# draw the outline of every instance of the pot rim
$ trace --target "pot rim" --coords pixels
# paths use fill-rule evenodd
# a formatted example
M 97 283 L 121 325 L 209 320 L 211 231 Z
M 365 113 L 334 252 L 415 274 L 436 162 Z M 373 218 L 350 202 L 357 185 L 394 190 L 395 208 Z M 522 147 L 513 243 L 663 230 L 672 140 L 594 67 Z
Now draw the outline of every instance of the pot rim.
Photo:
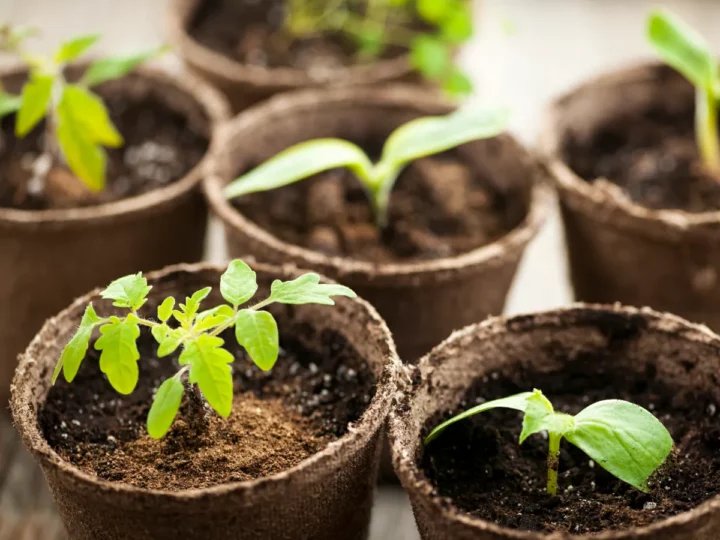
M 352 275 L 355 279 L 377 282 L 378 278 L 405 280 L 411 278 L 437 282 L 440 275 L 453 275 L 478 265 L 498 264 L 510 254 L 521 252 L 539 230 L 549 210 L 552 194 L 543 168 L 538 164 L 537 179 L 533 181 L 531 198 L 526 216 L 518 225 L 494 241 L 462 254 L 427 261 L 396 263 L 375 263 L 358 259 L 326 255 L 308 248 L 288 243 L 257 225 L 234 208 L 224 196 L 223 189 L 227 183 L 224 177 L 232 173 L 214 167 L 205 178 L 202 188 L 213 211 L 227 227 L 242 231 L 255 242 L 266 245 L 272 250 L 286 255 L 303 267 L 322 268 L 324 273 L 336 276 Z M 394 84 L 368 90 L 354 88 L 310 89 L 277 96 L 247 110 L 220 128 L 218 149 L 221 154 L 244 131 L 251 133 L 255 125 L 268 123 L 272 118 L 316 110 L 319 102 L 329 106 L 339 106 L 350 103 L 383 107 L 403 106 L 407 107 L 420 106 L 451 109 L 447 102 L 425 91 L 404 84 Z M 506 132 L 499 136 L 517 140 Z M 535 162 L 535 155 L 528 152 L 531 159 Z
M 695 213 L 673 209 L 651 209 L 634 202 L 627 197 L 619 196 L 596 187 L 590 181 L 579 176 L 562 157 L 561 149 L 563 134 L 560 126 L 566 105 L 576 97 L 599 88 L 612 89 L 619 86 L 638 84 L 648 84 L 657 78 L 653 76 L 659 69 L 671 69 L 665 64 L 658 61 L 629 63 L 623 67 L 594 76 L 554 99 L 544 112 L 538 142 L 538 151 L 542 157 L 553 181 L 567 204 L 607 226 L 620 230 L 628 229 L 647 237 L 659 239 L 681 241 L 690 232 L 720 236 L 720 210 Z
M 291 468 L 272 475 L 252 480 L 232 482 L 209 487 L 177 490 L 146 489 L 119 482 L 108 481 L 83 471 L 68 461 L 61 458 L 50 446 L 40 430 L 35 409 L 39 404 L 34 401 L 28 383 L 32 383 L 32 376 L 28 372 L 28 367 L 38 362 L 34 357 L 34 350 L 47 340 L 53 340 L 57 322 L 98 296 L 102 288 L 97 288 L 73 302 L 59 314 L 47 320 L 24 353 L 20 355 L 12 386 L 11 410 L 14 424 L 26 447 L 45 466 L 52 467 L 71 477 L 78 485 L 83 485 L 104 494 L 116 494 L 159 501 L 182 502 L 193 500 L 209 500 L 236 493 L 251 495 L 255 492 L 291 482 L 294 474 L 303 469 L 312 468 L 320 469 L 323 463 L 355 442 L 370 437 L 384 425 L 396 387 L 398 374 L 402 366 L 389 330 L 385 322 L 371 305 L 361 298 L 348 298 L 359 310 L 364 310 L 382 337 L 382 348 L 386 350 L 382 372 L 377 379 L 375 393 L 358 421 L 350 424 L 347 433 Z M 176 273 L 223 272 L 226 266 L 210 263 L 172 265 L 160 270 L 145 274 L 150 282 Z M 294 265 L 271 265 L 256 262 L 249 257 L 254 271 L 289 276 L 299 275 L 305 272 Z M 324 282 L 333 282 L 324 277 Z
M 376 61 L 366 66 L 360 65 L 347 66 L 342 72 L 343 76 L 326 81 L 313 79 L 302 69 L 287 67 L 268 68 L 241 63 L 203 45 L 192 37 L 187 30 L 186 20 L 192 15 L 198 0 L 171 0 L 166 11 L 166 32 L 168 41 L 181 58 L 188 60 L 190 65 L 199 67 L 221 80 L 226 80 L 236 84 L 246 84 L 258 87 L 293 87 L 297 88 L 330 84 L 375 84 L 414 72 L 407 53 L 389 59 Z
M 394 468 L 407 492 L 413 491 L 423 498 L 424 508 L 440 519 L 461 524 L 466 530 L 480 533 L 489 532 L 496 536 L 516 540 L 629 540 L 658 538 L 664 529 L 671 526 L 679 526 L 704 517 L 711 512 L 720 512 L 720 493 L 690 510 L 644 526 L 579 535 L 564 533 L 544 533 L 508 528 L 467 514 L 456 508 L 454 504 L 441 504 L 441 498 L 433 494 L 434 488 L 417 466 L 414 456 L 409 456 L 406 448 L 400 448 L 396 431 L 400 431 L 406 412 L 402 405 L 413 397 L 414 389 L 409 384 L 405 390 L 401 390 L 391 409 L 388 422 L 388 431 Z M 681 332 L 684 339 L 713 346 L 720 350 L 720 337 L 704 325 L 692 323 L 670 313 L 656 311 L 648 307 L 636 308 L 619 304 L 597 304 L 576 302 L 564 307 L 518 315 L 490 317 L 484 321 L 456 331 L 421 359 L 413 372 L 423 381 L 418 388 L 425 383 L 427 377 L 435 369 L 431 358 L 441 350 L 459 345 L 465 337 L 475 335 L 481 339 L 508 332 L 508 326 L 514 325 L 513 331 L 520 333 L 536 328 L 572 326 L 576 315 L 585 312 L 622 314 L 627 317 L 642 316 L 647 320 L 649 329 L 670 334 Z
M 144 65 L 133 70 L 129 76 L 134 76 L 157 83 L 175 87 L 186 94 L 199 105 L 208 119 L 208 147 L 203 156 L 184 176 L 168 185 L 140 195 L 93 206 L 63 209 L 27 210 L 0 207 L 0 227 L 5 228 L 33 229 L 39 226 L 52 226 L 56 227 L 77 226 L 85 227 L 95 223 L 132 216 L 138 213 L 161 208 L 169 202 L 194 190 L 200 182 L 211 161 L 212 155 L 219 142 L 215 134 L 218 127 L 231 118 L 231 108 L 225 97 L 217 90 L 197 77 L 190 74 L 174 75 L 160 67 Z M 18 75 L 28 70 L 22 65 L 17 63 L 0 71 L 0 78 Z M 83 66 L 87 62 L 81 62 L 74 65 Z

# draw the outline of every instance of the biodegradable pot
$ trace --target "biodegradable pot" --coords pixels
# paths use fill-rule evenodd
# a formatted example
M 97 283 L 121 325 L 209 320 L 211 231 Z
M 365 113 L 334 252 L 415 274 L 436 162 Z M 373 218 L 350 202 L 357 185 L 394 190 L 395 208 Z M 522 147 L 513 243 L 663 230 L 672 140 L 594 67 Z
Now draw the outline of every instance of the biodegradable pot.
M 177 491 L 147 490 L 120 483 L 106 481 L 85 473 L 60 457 L 49 445 L 40 430 L 38 412 L 48 393 L 53 369 L 62 348 L 76 329 L 86 304 L 97 299 L 99 289 L 79 299 L 57 316 L 48 321 L 21 357 L 14 381 L 11 405 L 14 421 L 24 443 L 41 465 L 71 540 L 145 540 L 151 538 L 182 538 L 188 540 L 263 539 L 362 539 L 367 537 L 382 433 L 400 366 L 389 331 L 374 309 L 363 300 L 339 298 L 335 307 L 311 305 L 294 307 L 287 315 L 294 322 L 341 333 L 365 360 L 377 381 L 375 394 L 360 419 L 349 428 L 346 434 L 319 452 L 287 471 L 253 481 L 231 483 L 208 488 Z M 181 298 L 204 286 L 216 286 L 223 269 L 209 265 L 180 265 L 147 275 L 152 286 L 148 306 L 169 295 Z M 273 279 L 292 280 L 303 273 L 291 266 L 276 267 L 251 263 L 257 273 L 261 291 L 267 292 Z
M 270 68 L 243 64 L 201 44 L 189 34 L 188 28 L 204 0 L 170 0 L 167 16 L 167 26 L 168 38 L 175 52 L 179 55 L 188 71 L 199 75 L 226 94 L 237 113 L 251 105 L 281 92 L 328 85 L 353 87 L 359 85 L 383 84 L 390 82 L 405 82 L 422 83 L 423 79 L 411 66 L 407 55 L 385 60 L 380 60 L 369 65 L 359 65 L 333 71 L 330 78 L 320 79 L 314 78 L 305 70 L 290 67 Z
M 673 315 L 626 307 L 578 304 L 568 308 L 508 318 L 493 318 L 457 332 L 422 359 L 389 419 L 389 435 L 394 467 L 404 487 L 408 490 L 422 540 L 545 540 L 576 539 L 613 540 L 648 539 L 679 540 L 710 540 L 720 537 L 720 499 L 716 497 L 689 511 L 647 526 L 582 535 L 562 533 L 545 534 L 502 527 L 462 512 L 450 500 L 441 498 L 418 464 L 423 452 L 423 440 L 438 417 L 458 408 L 467 391 L 480 380 L 495 380 L 532 370 L 538 373 L 563 373 L 572 359 L 578 360 L 577 367 L 585 363 L 591 373 L 585 380 L 603 379 L 603 374 L 620 369 L 642 381 L 650 375 L 677 390 L 678 395 L 695 396 L 705 392 L 720 400 L 718 380 L 720 338 L 704 327 L 693 325 Z M 587 391 L 576 383 L 577 392 Z
M 720 288 L 718 284 L 720 265 L 720 212 L 691 213 L 679 210 L 653 210 L 635 203 L 616 190 L 602 189 L 576 174 L 567 164 L 568 146 L 575 141 L 588 141 L 606 125 L 626 115 L 676 111 L 691 108 L 694 98 L 692 86 L 669 67 L 657 63 L 623 70 L 594 79 L 560 98 L 551 106 L 539 144 L 559 193 L 566 234 L 572 282 L 577 300 L 591 302 L 610 303 L 615 301 L 673 312 L 692 321 L 704 323 L 715 329 L 720 329 Z
M 33 211 L 0 207 L 0 347 L 0 403 L 3 409 L 9 396 L 9 388 L 18 355 L 47 318 L 66 306 L 72 299 L 96 286 L 105 285 L 118 276 L 144 270 L 154 270 L 170 264 L 198 261 L 202 259 L 207 218 L 207 210 L 198 186 L 209 155 L 209 149 L 204 158 L 184 177 L 167 186 L 136 197 L 90 207 Z M 229 117 L 229 107 L 221 95 L 194 77 L 174 78 L 157 69 L 143 68 L 128 77 L 102 85 L 100 93 L 121 95 L 138 101 L 149 95 L 165 102 L 169 108 L 186 116 L 191 124 L 204 131 L 210 141 L 213 127 Z M 26 78 L 26 71 L 14 70 L 0 75 L 6 89 L 17 92 Z
M 331 89 L 301 92 L 278 97 L 240 115 L 225 127 L 217 157 L 216 174 L 210 174 L 203 185 L 211 207 L 224 223 L 229 251 L 234 257 L 247 253 L 271 262 L 292 261 L 300 267 L 313 269 L 352 288 L 376 307 L 391 329 L 401 357 L 405 362 L 413 362 L 456 329 L 502 311 L 507 293 L 524 250 L 541 225 L 549 198 L 542 171 L 532 156 L 509 134 L 465 145 L 456 149 L 475 171 L 480 171 L 507 201 L 506 215 L 516 226 L 496 241 L 461 255 L 420 262 L 382 264 L 331 256 L 285 242 L 259 227 L 236 210 L 223 195 L 223 187 L 241 172 L 264 161 L 289 146 L 315 138 L 336 137 L 358 141 L 383 140 L 397 127 L 416 117 L 450 113 L 454 108 L 432 95 L 412 87 L 398 85 L 379 89 Z

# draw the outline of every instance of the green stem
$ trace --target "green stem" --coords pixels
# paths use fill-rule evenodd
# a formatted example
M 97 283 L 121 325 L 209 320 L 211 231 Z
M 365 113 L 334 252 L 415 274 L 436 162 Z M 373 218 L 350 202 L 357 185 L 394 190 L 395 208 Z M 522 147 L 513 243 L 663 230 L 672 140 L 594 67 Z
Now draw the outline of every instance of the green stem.
M 696 130 L 697 142 L 701 156 L 707 168 L 714 172 L 720 172 L 720 142 L 718 134 L 718 114 L 716 98 L 712 90 L 698 88 L 696 99 Z
M 560 446 L 560 442 L 562 438 L 562 434 L 555 434 L 548 432 L 549 441 L 548 446 L 547 469 L 548 467 L 547 488 L 547 493 L 552 496 L 557 495 Z

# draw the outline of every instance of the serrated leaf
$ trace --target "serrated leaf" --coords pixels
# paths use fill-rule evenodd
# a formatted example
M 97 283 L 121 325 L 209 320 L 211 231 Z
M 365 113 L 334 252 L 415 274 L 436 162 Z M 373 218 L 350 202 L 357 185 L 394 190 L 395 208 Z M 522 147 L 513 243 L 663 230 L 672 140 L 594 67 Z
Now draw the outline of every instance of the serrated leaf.
M 236 317 L 235 326 L 236 337 L 239 344 L 244 347 L 255 364 L 264 371 L 270 371 L 277 360 L 279 352 L 279 339 L 277 323 L 271 314 L 266 311 L 256 311 L 247 309 L 239 311 Z
M 64 347 L 59 360 L 55 368 L 52 378 L 52 383 L 54 385 L 62 369 L 66 382 L 73 381 L 86 354 L 94 327 L 102 320 L 97 315 L 91 302 L 86 308 L 79 327 L 77 331 L 68 344 Z
M 131 394 L 137 384 L 139 376 L 139 370 L 137 362 L 140 356 L 136 343 L 140 333 L 137 317 L 131 314 L 123 320 L 113 316 L 108 323 L 100 327 L 101 337 L 95 342 L 95 349 L 101 351 L 100 360 L 100 370 L 106 374 L 111 385 L 118 392 L 125 395 Z
M 0 119 L 10 114 L 17 112 L 20 108 L 22 104 L 22 97 L 18 95 L 15 95 L 0 91 Z
M 415 38 L 411 44 L 410 57 L 411 64 L 427 78 L 431 80 L 441 80 L 449 70 L 452 64 L 449 48 L 443 41 L 435 37 L 428 35 L 422 35 Z
M 269 300 L 273 302 L 288 304 L 313 304 L 334 305 L 333 296 L 344 296 L 353 298 L 357 296 L 350 288 L 336 284 L 320 284 L 320 275 L 313 273 L 307 273 L 294 280 L 286 282 L 275 280 L 271 286 L 271 294 Z
M 258 288 L 256 277 L 256 273 L 245 263 L 241 260 L 237 259 L 230 262 L 228 268 L 222 275 L 220 281 L 220 292 L 224 299 L 236 308 L 251 299 L 255 294 Z
M 522 431 L 518 442 L 522 444 L 528 436 L 543 431 L 547 431 L 553 434 L 562 436 L 574 428 L 575 424 L 573 417 L 567 414 L 555 412 L 553 406 L 539 390 L 535 390 L 527 399 Z
M 156 439 L 161 439 L 166 435 L 175 419 L 179 410 L 184 392 L 184 385 L 178 378 L 173 377 L 163 382 L 158 389 L 148 415 L 147 422 L 147 429 L 150 436 Z
M 162 323 L 167 322 L 172 315 L 173 310 L 175 303 L 175 299 L 172 297 L 167 297 L 158 308 L 157 312 L 158 314 L 158 318 Z
M 40 74 L 35 74 L 23 87 L 21 94 L 22 102 L 16 118 L 15 131 L 17 137 L 23 137 L 29 133 L 47 113 L 51 98 L 54 81 L 54 77 L 50 75 Z
M 228 364 L 232 363 L 234 359 L 231 353 L 222 348 L 224 341 L 218 337 L 203 334 L 188 343 L 178 359 L 181 365 L 190 364 L 189 382 L 197 385 L 207 401 L 220 416 L 227 418 L 230 414 L 232 408 L 233 394 L 233 385 L 231 368 Z
M 66 63 L 76 59 L 84 53 L 97 42 L 100 37 L 100 34 L 93 35 L 81 36 L 73 39 L 62 44 L 53 57 L 56 63 Z
M 206 287 L 194 293 L 191 297 L 187 297 L 185 304 L 179 304 L 182 311 L 182 317 L 178 319 L 177 311 L 173 312 L 178 320 L 187 330 L 191 326 L 200 307 L 201 302 L 209 295 L 212 289 L 211 287 Z
M 170 328 L 165 324 L 154 326 L 151 329 L 151 333 L 158 344 L 160 344 L 165 338 L 170 330 Z
M 86 139 L 93 143 L 100 144 L 107 147 L 119 147 L 124 143 L 123 139 L 112 122 L 106 107 L 102 99 L 83 86 L 75 84 L 67 84 L 64 89 L 62 97 L 62 103 L 66 110 L 65 114 L 71 116 L 74 122 L 78 124 Z
M 194 332 L 198 333 L 207 331 L 218 327 L 230 321 L 235 315 L 233 308 L 226 305 L 222 305 L 198 314 L 194 328 Z
M 124 308 L 129 308 L 135 310 L 139 309 L 147 300 L 147 295 L 153 287 L 147 284 L 147 280 L 140 271 L 137 274 L 125 276 L 114 281 L 101 293 L 101 298 L 114 300 L 113 306 Z
M 162 47 L 136 53 L 130 55 L 104 58 L 93 63 L 86 71 L 83 78 L 83 83 L 88 86 L 94 86 L 110 80 L 118 79 L 125 76 L 141 64 L 168 51 L 168 47 L 162 45 Z
M 182 342 L 183 338 L 183 332 L 176 330 L 169 330 L 165 335 L 158 347 L 157 356 L 160 358 L 167 356 L 175 352 Z

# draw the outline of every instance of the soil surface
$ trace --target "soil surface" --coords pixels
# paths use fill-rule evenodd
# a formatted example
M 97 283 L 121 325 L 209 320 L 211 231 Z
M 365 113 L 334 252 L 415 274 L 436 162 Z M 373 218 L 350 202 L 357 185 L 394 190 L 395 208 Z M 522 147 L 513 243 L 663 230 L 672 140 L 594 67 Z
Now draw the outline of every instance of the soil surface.
M 89 206 L 111 202 L 139 195 L 165 186 L 182 178 L 203 158 L 208 145 L 206 137 L 190 129 L 185 117 L 171 110 L 161 103 L 149 99 L 143 102 L 130 102 L 119 97 L 105 99 L 112 119 L 125 141 L 122 147 L 115 149 L 107 148 L 107 188 L 97 195 L 87 193 L 83 185 L 62 165 L 53 166 L 44 184 L 32 180 L 34 167 L 44 150 L 44 121 L 22 140 L 14 137 L 15 115 L 2 119 L 0 140 L 0 206 L 28 210 Z
M 186 391 L 180 413 L 168 435 L 158 442 L 146 434 L 145 423 L 154 392 L 161 382 L 178 370 L 177 356 L 158 359 L 155 354 L 157 346 L 149 334 L 141 336 L 140 384 L 129 397 L 115 393 L 98 367 L 99 355 L 91 346 L 76 379 L 70 385 L 61 378 L 50 391 L 46 402 L 39 413 L 40 425 L 49 444 L 65 459 L 87 472 L 108 480 L 130 484 L 144 488 L 175 490 L 206 487 L 231 482 L 261 478 L 289 469 L 345 434 L 349 423 L 357 421 L 374 395 L 375 381 L 367 365 L 341 335 L 327 330 L 318 333 L 308 325 L 298 325 L 281 338 L 281 354 L 273 371 L 267 375 L 254 366 L 230 333 L 224 335 L 228 349 L 235 354 L 234 372 L 235 394 L 232 414 L 228 420 L 221 419 L 192 393 Z
M 451 152 L 419 160 L 407 168 L 397 180 L 390 198 L 389 225 L 383 229 L 376 227 L 372 208 L 362 185 L 352 173 L 344 169 L 333 170 L 283 188 L 239 197 L 233 201 L 234 206 L 248 218 L 286 242 L 306 247 L 333 256 L 343 256 L 375 262 L 395 262 L 413 260 L 427 260 L 459 255 L 488 244 L 502 236 L 516 224 L 506 223 L 503 199 L 488 188 L 492 184 Z
M 620 187 L 626 196 L 634 202 L 651 209 L 677 209 L 695 213 L 712 211 L 720 209 L 720 177 L 712 174 L 705 170 L 699 156 L 694 133 L 694 109 L 690 107 L 686 110 L 675 113 L 660 109 L 652 109 L 642 114 L 607 122 L 588 144 L 572 140 L 568 141 L 565 157 L 577 174 L 590 181 L 602 182 L 612 190 L 612 183 Z
M 311 78 L 325 80 L 337 75 L 338 70 L 364 61 L 356 54 L 357 45 L 341 35 L 330 34 L 310 35 L 299 38 L 289 35 L 284 28 L 286 0 L 204 0 L 187 29 L 191 36 L 203 45 L 239 62 L 260 67 L 290 67 L 306 71 Z M 381 58 L 391 58 L 407 52 L 406 48 L 391 46 L 382 51 Z
M 651 493 L 645 494 L 618 480 L 594 463 L 581 451 L 564 440 L 561 447 L 558 496 L 550 497 L 545 493 L 547 440 L 544 434 L 533 435 L 521 446 L 517 445 L 523 419 L 520 412 L 504 410 L 489 411 L 456 424 L 430 445 L 422 459 L 422 468 L 441 496 L 450 498 L 456 507 L 474 516 L 512 528 L 548 532 L 561 531 L 577 534 L 645 525 L 692 509 L 720 492 L 720 429 L 717 407 L 710 396 L 674 388 L 671 381 L 659 381 L 652 366 L 643 374 L 594 372 L 585 354 L 575 360 L 570 360 L 564 373 L 522 373 L 512 378 L 492 377 L 479 381 L 468 393 L 465 402 L 454 414 L 484 401 L 538 388 L 542 389 L 558 411 L 575 414 L 591 403 L 605 399 L 623 399 L 644 406 L 659 418 L 671 433 L 676 447 L 668 461 L 650 481 Z M 426 425 L 427 432 L 442 419 L 437 417 Z

